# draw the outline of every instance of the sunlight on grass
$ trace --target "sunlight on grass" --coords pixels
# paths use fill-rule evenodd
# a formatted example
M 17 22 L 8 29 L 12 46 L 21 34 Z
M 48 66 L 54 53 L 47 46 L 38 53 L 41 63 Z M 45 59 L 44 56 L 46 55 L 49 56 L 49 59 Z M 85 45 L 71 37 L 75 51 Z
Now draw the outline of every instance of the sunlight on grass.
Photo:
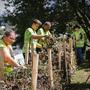
M 84 69 L 79 69 L 81 70 L 77 70 L 73 76 L 72 74 L 71 83 L 85 83 L 87 79 L 90 74 L 90 72 L 86 72 L 86 70 Z M 90 77 L 88 80 L 88 83 L 90 83 Z

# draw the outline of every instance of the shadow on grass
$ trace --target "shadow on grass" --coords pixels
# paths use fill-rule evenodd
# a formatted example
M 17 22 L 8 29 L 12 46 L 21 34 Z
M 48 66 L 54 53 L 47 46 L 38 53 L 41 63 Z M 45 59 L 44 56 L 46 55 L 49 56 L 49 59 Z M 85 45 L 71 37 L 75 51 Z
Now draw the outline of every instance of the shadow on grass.
M 87 77 L 86 82 L 82 83 L 72 83 L 68 85 L 63 85 L 63 89 L 61 90 L 90 90 L 90 83 L 87 83 L 90 78 L 90 75 L 88 75 L 88 79 Z M 82 65 L 78 66 L 78 69 L 82 70 L 83 68 L 85 72 L 90 72 L 90 52 L 89 52 L 86 58 L 86 59 Z
M 83 84 L 76 83 L 76 84 L 64 85 L 63 84 L 63 89 L 61 90 L 90 90 L 90 84 L 82 83 Z

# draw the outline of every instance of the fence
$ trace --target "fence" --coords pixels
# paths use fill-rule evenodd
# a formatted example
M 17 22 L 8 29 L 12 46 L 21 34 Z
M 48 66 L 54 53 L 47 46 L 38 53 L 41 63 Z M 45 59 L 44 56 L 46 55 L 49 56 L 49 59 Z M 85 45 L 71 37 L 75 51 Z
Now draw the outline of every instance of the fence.
M 4 83 L 5 84 L 3 88 L 4 88 L 4 89 L 2 90 L 5 90 L 5 89 L 6 88 L 9 88 L 7 89 L 6 90 L 10 90 L 10 88 L 13 88 L 13 89 L 14 90 L 15 87 L 16 89 L 17 87 L 17 90 L 47 90 L 62 90 L 63 87 L 62 86 L 63 84 L 67 84 L 66 85 L 70 83 L 70 79 L 71 75 L 75 70 L 75 57 L 73 49 L 73 41 L 70 37 L 70 39 L 56 42 L 56 46 L 54 45 L 53 44 L 54 48 L 49 47 L 46 51 L 44 49 L 42 52 L 38 54 L 36 53 L 32 53 L 32 62 L 33 63 L 29 64 L 26 62 L 27 69 L 22 69 L 16 70 L 9 75 L 5 76 L 7 77 Z

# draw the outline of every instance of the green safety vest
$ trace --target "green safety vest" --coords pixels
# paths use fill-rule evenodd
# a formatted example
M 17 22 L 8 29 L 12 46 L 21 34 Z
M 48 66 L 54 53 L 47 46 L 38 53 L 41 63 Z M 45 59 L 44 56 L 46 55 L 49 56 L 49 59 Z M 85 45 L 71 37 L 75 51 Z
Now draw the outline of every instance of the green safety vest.
M 48 31 L 44 32 L 46 31 L 42 28 L 40 28 L 37 32 L 37 34 L 42 35 L 50 35 L 52 34 Z M 39 44 L 44 45 L 46 44 L 45 41 L 39 40 L 39 42 L 38 40 Z
M 84 34 L 84 41 L 85 45 L 90 46 L 90 42 L 89 39 L 88 39 L 86 34 L 84 30 L 83 29 L 82 27 L 81 30 Z
M 5 67 L 4 72 L 6 74 L 10 74 L 13 70 L 14 69 L 10 66 L 12 65 L 7 65 L 5 61 L 4 60 L 4 55 L 3 57 L 0 53 L 0 61 L 3 60 L 5 66 L 2 67 Z M 2 41 L 4 40 L 0 40 L 0 49 L 2 49 L 7 48 L 4 42 Z M 9 53 L 10 53 L 10 52 L 9 51 Z
M 75 39 L 75 43 L 76 47 L 83 47 L 85 42 L 86 36 L 85 37 L 85 32 L 81 27 L 79 31 L 75 31 L 73 34 L 73 36 Z
M 36 48 L 37 40 L 36 39 L 32 39 L 32 35 L 36 35 L 36 30 L 35 32 L 32 28 L 28 28 L 25 32 L 24 37 L 24 41 L 23 52 L 24 54 L 27 50 L 27 46 L 29 48 L 31 48 L 32 43 L 34 45 L 35 45 Z

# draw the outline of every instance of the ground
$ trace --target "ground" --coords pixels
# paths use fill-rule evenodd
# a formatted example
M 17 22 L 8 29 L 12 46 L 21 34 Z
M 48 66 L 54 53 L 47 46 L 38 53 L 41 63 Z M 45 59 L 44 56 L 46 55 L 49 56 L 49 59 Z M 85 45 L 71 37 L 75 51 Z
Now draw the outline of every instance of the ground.
M 67 90 L 90 90 L 90 51 L 87 51 L 86 55 L 87 53 L 87 55 L 86 59 L 82 65 L 78 66 L 75 72 L 72 76 L 71 79 L 71 83 L 69 89 L 64 89 Z

